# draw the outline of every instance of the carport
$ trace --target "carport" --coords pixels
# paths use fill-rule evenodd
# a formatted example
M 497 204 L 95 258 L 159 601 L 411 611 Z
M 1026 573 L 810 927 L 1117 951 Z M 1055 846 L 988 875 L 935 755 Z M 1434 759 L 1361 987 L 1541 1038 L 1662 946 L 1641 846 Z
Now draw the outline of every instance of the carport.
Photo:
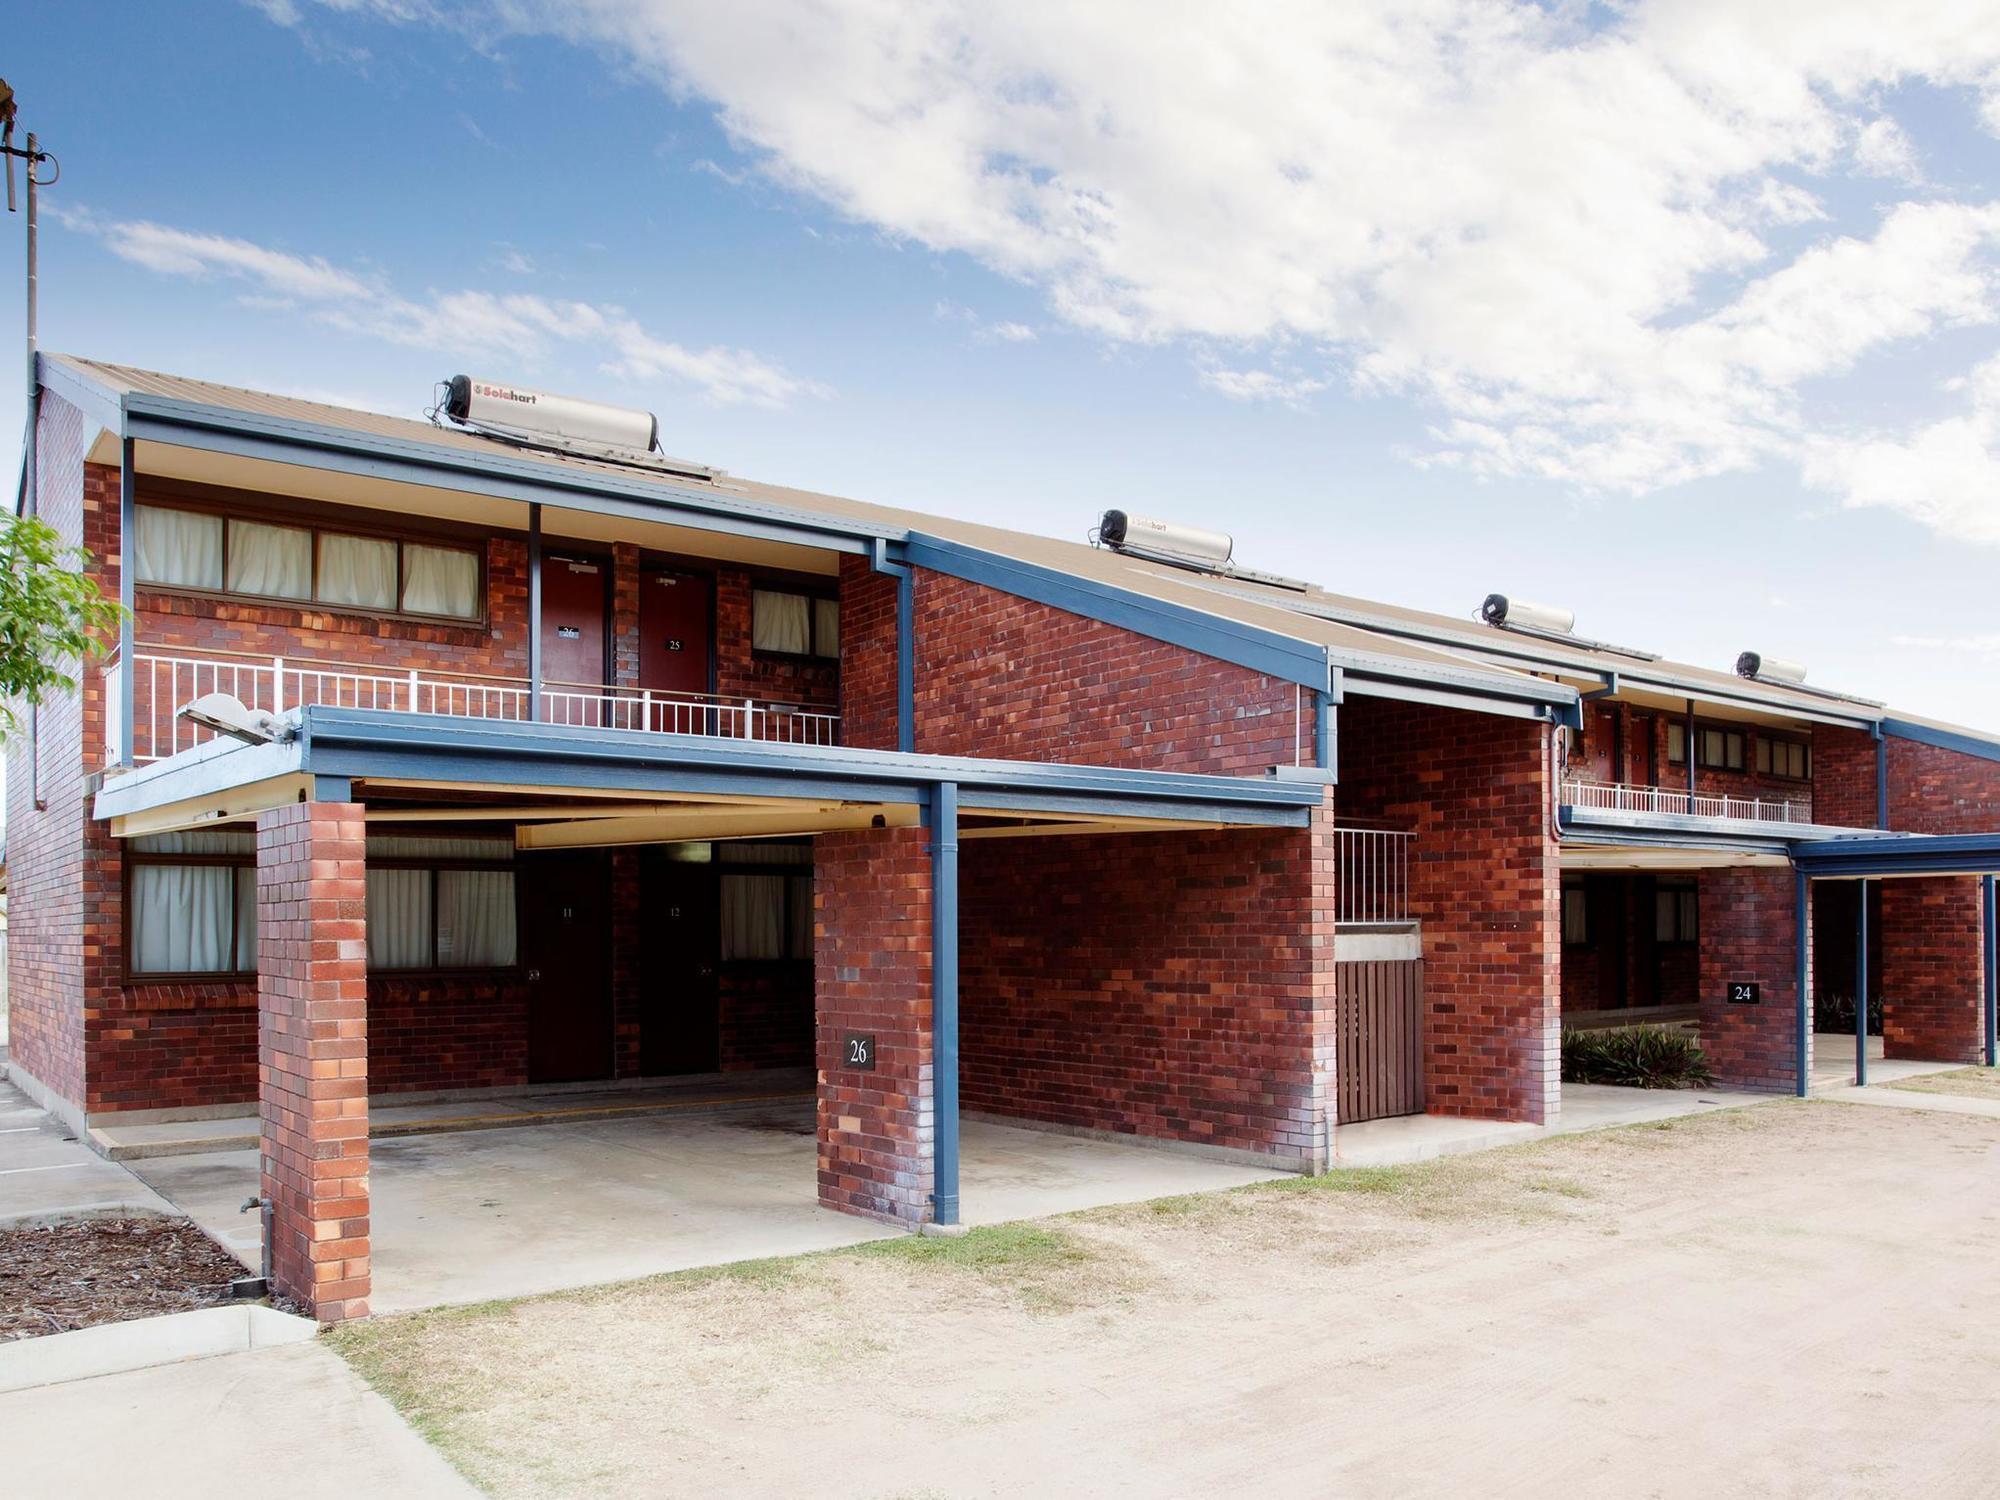
M 1888 882 L 1899 897 L 1917 895 L 1924 907 L 1902 918 L 1929 946 L 1946 1004 L 1933 1007 L 1943 1015 L 1930 1034 L 1941 1038 L 1946 1061 L 2000 1064 L 2000 979 L 1996 975 L 1996 873 L 2000 870 L 2000 832 L 1966 835 L 1894 835 L 1800 840 L 1792 845 L 1796 899 L 1796 1093 L 1807 1097 L 1812 1086 L 1811 893 L 1814 882 L 1849 881 L 1861 884 L 1855 906 L 1855 1015 L 1854 1084 L 1867 1085 L 1871 1047 L 1867 1029 L 1870 931 L 1868 888 L 1872 882 Z M 1948 1003 L 1952 993 L 1975 996 L 1976 1005 Z
M 1141 1142 L 1028 1127 L 959 1115 L 959 865 L 961 841 L 973 846 L 1199 839 L 1202 859 L 1256 861 L 1285 838 L 1287 879 L 1303 901 L 1313 891 L 1308 834 L 1326 786 L 1312 776 L 1235 777 L 1106 769 L 384 713 L 319 705 L 304 709 L 297 734 L 255 746 L 214 742 L 119 777 L 99 793 L 95 811 L 119 837 L 256 821 L 260 1096 L 259 1150 L 172 1159 L 146 1169 L 168 1192 L 241 1243 L 248 1225 L 235 1212 L 254 1187 L 271 1204 L 274 1283 L 330 1319 L 364 1313 L 377 1275 L 391 1306 L 470 1298 L 821 1247 L 886 1232 L 868 1220 L 911 1226 L 983 1222 L 1256 1180 L 1286 1163 L 1222 1148 L 1223 1160 L 1190 1159 Z M 396 1109 L 396 1099 L 370 1096 L 368 963 L 361 917 L 368 837 L 382 820 L 511 825 L 518 850 L 593 849 L 784 836 L 813 840 L 817 1101 L 768 1101 L 756 1120 L 736 1110 L 649 1109 L 618 1119 L 371 1140 L 371 1121 Z M 498 1175 L 515 1185 L 511 1210 L 482 1186 Z M 1216 852 L 1237 838 L 1265 839 L 1236 856 Z

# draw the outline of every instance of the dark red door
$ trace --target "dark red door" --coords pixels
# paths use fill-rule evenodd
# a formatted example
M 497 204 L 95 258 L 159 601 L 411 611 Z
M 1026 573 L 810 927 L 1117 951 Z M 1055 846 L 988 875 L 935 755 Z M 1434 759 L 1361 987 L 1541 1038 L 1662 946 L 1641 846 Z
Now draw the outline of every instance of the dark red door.
M 607 566 L 597 559 L 547 554 L 542 563 L 542 669 L 544 681 L 557 691 L 572 685 L 601 686 L 605 681 Z
M 522 865 L 522 955 L 529 991 L 528 1080 L 539 1083 L 608 1078 L 613 1072 L 613 1019 L 609 981 L 610 920 L 609 861 L 600 850 L 583 853 L 531 855 Z
M 640 687 L 651 690 L 704 695 L 710 689 L 710 658 L 711 582 L 706 576 L 661 570 L 644 572 L 641 582 L 640 623 Z
M 641 984 L 641 1036 L 642 1072 L 650 1076 L 706 1073 L 719 1071 L 719 891 L 713 865 L 677 862 L 651 850 L 642 862 L 642 909 L 646 915 Z

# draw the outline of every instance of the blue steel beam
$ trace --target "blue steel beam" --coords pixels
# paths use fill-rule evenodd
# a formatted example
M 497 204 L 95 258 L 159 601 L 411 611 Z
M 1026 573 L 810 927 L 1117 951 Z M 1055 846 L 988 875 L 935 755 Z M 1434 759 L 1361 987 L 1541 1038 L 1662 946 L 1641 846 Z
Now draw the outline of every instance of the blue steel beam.
M 1796 1093 L 1799 1098 L 1808 1098 L 1810 1089 L 1811 1004 L 1809 962 L 1809 935 L 1810 931 L 1809 878 L 1802 868 L 1795 872 L 1795 941 L 1796 949 L 1795 994 L 1796 1016 L 1795 1047 Z
M 128 436 L 121 441 L 119 536 L 121 621 L 117 691 L 120 708 L 118 763 L 127 767 L 134 765 L 134 685 L 136 670 L 136 487 L 133 440 Z
M 934 785 L 928 810 L 931 829 L 933 940 L 933 1087 L 934 1159 L 933 1219 L 938 1225 L 957 1225 L 960 1215 L 958 813 L 956 785 L 947 781 Z
M 1863 880 L 1858 883 L 1855 965 L 1856 969 L 1855 994 L 1856 1087 L 1867 1085 L 1867 1019 L 1869 982 L 1868 969 L 1869 915 L 1868 906 L 1869 882 Z
M 2000 1064 L 2000 955 L 1996 955 L 1996 942 L 2000 942 L 2000 896 L 1995 895 L 2000 885 L 1991 874 L 1983 881 L 1983 894 L 1985 1062 L 1989 1068 Z

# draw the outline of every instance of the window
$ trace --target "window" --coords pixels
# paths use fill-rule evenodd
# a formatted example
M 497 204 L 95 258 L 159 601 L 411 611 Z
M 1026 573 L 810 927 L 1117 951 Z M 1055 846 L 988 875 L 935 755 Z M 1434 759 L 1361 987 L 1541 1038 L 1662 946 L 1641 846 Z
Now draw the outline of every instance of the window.
M 1745 736 L 1742 731 L 1700 723 L 1695 730 L 1695 742 L 1698 764 L 1701 768 L 1740 771 L 1745 770 Z M 1685 724 L 1674 722 L 1667 725 L 1667 748 L 1669 763 L 1685 764 L 1687 756 L 1687 733 Z
M 1562 910 L 1563 942 L 1565 946 L 1584 946 L 1590 942 L 1587 891 L 1584 886 L 1565 886 L 1562 891 Z
M 1692 886 L 1659 886 L 1655 892 L 1655 934 L 1657 942 L 1664 944 L 1684 944 L 1696 942 L 1698 934 L 1698 891 Z
M 513 968 L 517 960 L 517 905 L 512 843 L 508 838 L 371 835 L 367 841 L 366 905 L 368 960 L 370 971 L 472 970 Z
M 813 958 L 811 848 L 808 844 L 720 843 L 712 846 L 718 863 L 733 867 L 720 872 L 720 956 L 723 961 L 804 961 Z
M 1794 780 L 1810 780 L 1810 747 L 1807 743 L 1760 735 L 1756 742 L 1756 768 L 1759 773 Z
M 255 834 L 228 830 L 205 830 L 135 837 L 124 844 L 127 868 L 126 909 L 127 970 L 134 977 L 255 974 L 257 961 Z
M 752 645 L 755 652 L 838 659 L 840 640 L 838 599 L 760 588 L 753 591 Z
M 1686 746 L 1686 726 L 1679 722 L 1670 722 L 1667 726 L 1667 760 L 1673 764 L 1685 764 L 1687 755 Z
M 151 584 L 357 609 L 476 620 L 481 614 L 482 560 L 476 549 L 346 532 L 335 529 L 234 517 L 154 505 L 137 506 L 135 549 L 138 580 Z

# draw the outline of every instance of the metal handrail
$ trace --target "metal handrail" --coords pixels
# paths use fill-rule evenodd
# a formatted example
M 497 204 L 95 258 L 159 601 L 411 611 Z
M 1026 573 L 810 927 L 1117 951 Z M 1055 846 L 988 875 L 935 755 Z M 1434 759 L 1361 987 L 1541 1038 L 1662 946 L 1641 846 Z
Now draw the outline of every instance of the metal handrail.
M 1415 835 L 1409 832 L 1338 826 L 1332 830 L 1336 840 L 1337 874 L 1335 913 L 1339 925 L 1404 925 L 1411 920 L 1409 873 L 1409 853 Z
M 1648 813 L 1786 823 L 1809 824 L 1813 817 L 1809 801 L 1692 793 L 1687 790 L 1566 778 L 1563 784 L 1563 801 L 1569 806 L 1593 810 Z
M 142 651 L 134 653 L 133 759 L 140 762 L 165 758 L 211 738 L 210 732 L 177 717 L 181 705 L 208 693 L 224 691 L 253 709 L 279 713 L 301 706 L 318 705 L 508 721 L 539 720 L 569 726 L 827 745 L 838 743 L 838 713 L 717 695 L 603 685 L 557 684 L 542 688 L 539 716 L 530 713 L 531 691 L 520 679 L 430 671 L 379 672 L 285 658 L 226 653 L 195 657 Z M 110 738 L 106 750 L 115 759 L 116 741 Z

